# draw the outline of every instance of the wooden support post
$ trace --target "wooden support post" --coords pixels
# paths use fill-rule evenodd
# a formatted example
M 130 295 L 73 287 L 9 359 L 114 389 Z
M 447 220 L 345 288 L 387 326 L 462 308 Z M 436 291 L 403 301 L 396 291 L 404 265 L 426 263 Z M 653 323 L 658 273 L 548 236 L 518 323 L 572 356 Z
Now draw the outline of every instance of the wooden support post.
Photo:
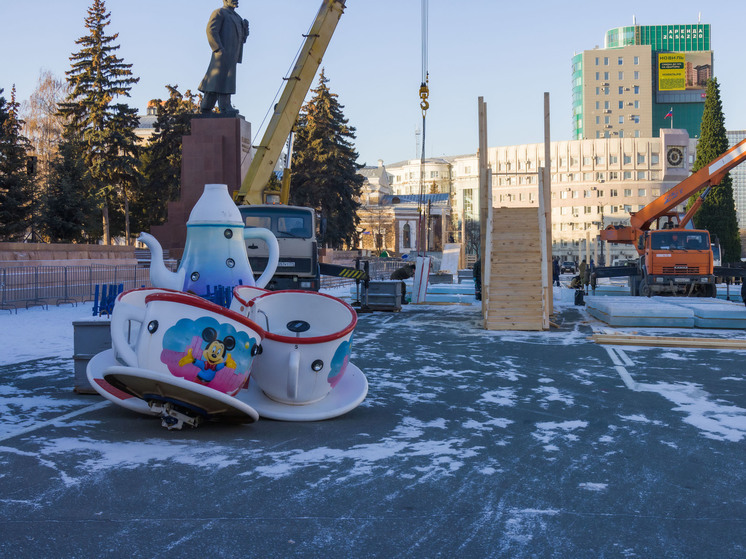
M 544 92 L 544 163 L 542 187 L 540 194 L 540 200 L 543 201 L 543 209 L 540 204 L 540 210 L 544 214 L 539 216 L 543 221 L 545 230 L 543 231 L 546 248 L 546 263 L 547 277 L 550 278 L 550 286 L 547 290 L 546 305 L 546 323 L 548 328 L 549 314 L 553 313 L 553 282 L 551 281 L 552 275 L 552 231 L 551 208 L 551 157 L 550 134 L 550 111 L 549 92 Z
M 490 170 L 488 160 L 487 107 L 481 95 L 478 100 L 479 146 L 479 186 L 480 196 L 479 200 L 480 222 L 480 249 L 482 288 L 482 313 L 484 318 L 487 308 L 487 291 L 484 284 L 489 282 L 487 277 L 490 267 L 485 265 L 489 257 L 487 249 L 487 239 L 491 232 L 488 227 L 489 215 L 489 209 L 492 205 L 492 198 L 489 178 Z

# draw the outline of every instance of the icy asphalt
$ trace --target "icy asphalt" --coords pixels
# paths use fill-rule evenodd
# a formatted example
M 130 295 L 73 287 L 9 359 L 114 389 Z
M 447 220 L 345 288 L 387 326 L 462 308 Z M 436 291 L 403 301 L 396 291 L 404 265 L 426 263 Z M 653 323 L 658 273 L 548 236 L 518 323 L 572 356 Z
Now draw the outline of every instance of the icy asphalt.
M 72 349 L 53 357 L 0 366 L 0 557 L 342 557 L 734 558 L 746 556 L 746 370 L 743 351 L 604 347 L 587 339 L 601 325 L 579 308 L 566 306 L 553 318 L 559 327 L 545 333 L 487 332 L 479 328 L 479 306 L 408 305 L 399 313 L 362 314 L 354 337 L 352 360 L 368 377 L 369 397 L 348 415 L 322 422 L 296 423 L 265 420 L 244 427 L 208 423 L 195 430 L 165 431 L 157 419 L 131 412 L 97 397 L 72 393 Z M 693 332 L 689 335 L 744 337 L 743 331 Z

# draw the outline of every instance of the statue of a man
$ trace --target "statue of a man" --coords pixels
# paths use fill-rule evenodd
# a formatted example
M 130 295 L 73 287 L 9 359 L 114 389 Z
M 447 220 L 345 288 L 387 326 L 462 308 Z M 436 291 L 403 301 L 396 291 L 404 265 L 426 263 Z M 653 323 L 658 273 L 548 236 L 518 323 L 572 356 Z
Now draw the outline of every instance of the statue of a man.
M 217 102 L 221 114 L 235 117 L 239 111 L 232 107 L 230 101 L 230 96 L 236 92 L 236 64 L 242 62 L 243 46 L 249 34 L 249 22 L 238 15 L 235 10 L 238 5 L 238 0 L 223 0 L 223 7 L 215 10 L 211 15 L 207 27 L 207 36 L 212 52 L 211 59 L 207 71 L 198 88 L 204 94 L 201 106 L 201 113 L 210 113 Z

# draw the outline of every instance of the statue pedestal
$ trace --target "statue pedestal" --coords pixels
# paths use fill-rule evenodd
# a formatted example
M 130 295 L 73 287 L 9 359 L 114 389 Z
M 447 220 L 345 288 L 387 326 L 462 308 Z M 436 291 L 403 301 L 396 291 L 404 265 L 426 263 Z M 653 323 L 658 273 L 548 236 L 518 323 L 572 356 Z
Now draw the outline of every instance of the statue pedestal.
M 181 175 L 181 186 L 179 200 L 168 203 L 168 218 L 165 224 L 151 227 L 151 233 L 173 257 L 179 258 L 184 248 L 186 237 L 186 223 L 193 207 L 204 191 L 205 184 L 227 184 L 231 195 L 238 190 L 251 162 L 251 125 L 241 117 L 198 117 L 191 120 L 191 134 L 183 137 Z

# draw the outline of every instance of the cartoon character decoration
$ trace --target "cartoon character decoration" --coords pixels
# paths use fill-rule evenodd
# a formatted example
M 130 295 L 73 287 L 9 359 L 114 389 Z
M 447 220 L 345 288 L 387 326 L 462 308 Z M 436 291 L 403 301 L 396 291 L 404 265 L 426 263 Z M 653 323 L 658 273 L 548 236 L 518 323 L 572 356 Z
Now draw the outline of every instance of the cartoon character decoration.
M 230 323 L 219 323 L 214 317 L 203 317 L 196 319 L 181 319 L 164 334 L 161 360 L 173 375 L 204 385 L 234 396 L 247 381 L 253 357 L 260 351 L 259 341 L 250 331 L 238 330 Z
M 330 364 L 330 371 L 327 377 L 327 380 L 333 389 L 337 385 L 342 378 L 348 365 L 351 352 L 352 338 L 350 336 L 350 340 L 342 342 L 335 352 Z
M 203 340 L 208 344 L 202 353 L 201 358 L 195 358 L 193 354 L 193 348 L 189 347 L 186 355 L 179 360 L 179 366 L 182 367 L 189 363 L 193 363 L 202 370 L 197 375 L 197 380 L 206 384 L 212 381 L 215 377 L 216 373 L 226 366 L 235 370 L 237 365 L 228 352 L 234 349 L 235 345 L 235 340 L 233 336 L 228 336 L 222 340 L 217 340 L 217 333 L 215 329 L 208 327 L 203 330 L 202 335 Z

